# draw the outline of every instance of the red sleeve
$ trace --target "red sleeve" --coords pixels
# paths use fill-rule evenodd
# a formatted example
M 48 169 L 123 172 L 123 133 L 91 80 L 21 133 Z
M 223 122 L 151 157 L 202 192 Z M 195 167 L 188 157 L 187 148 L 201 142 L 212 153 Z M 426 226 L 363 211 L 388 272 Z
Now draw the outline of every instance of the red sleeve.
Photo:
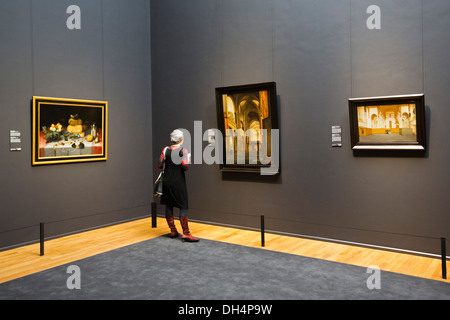
M 166 148 L 164 148 L 161 153 L 160 158 L 159 156 L 158 166 L 161 170 L 163 168 L 165 160 L 164 151 L 165 153 Z
M 181 162 L 182 167 L 185 171 L 189 169 L 189 165 L 188 152 L 187 150 L 183 148 L 183 155 L 182 164 Z

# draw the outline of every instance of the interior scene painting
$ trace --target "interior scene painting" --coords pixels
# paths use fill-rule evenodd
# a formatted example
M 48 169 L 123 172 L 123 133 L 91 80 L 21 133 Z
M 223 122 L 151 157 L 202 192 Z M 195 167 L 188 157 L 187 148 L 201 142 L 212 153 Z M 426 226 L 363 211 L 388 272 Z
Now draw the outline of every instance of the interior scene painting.
M 106 160 L 106 114 L 107 102 L 67 100 L 52 98 L 34 98 L 33 128 L 34 136 L 33 164 L 43 164 L 100 160 Z
M 362 106 L 357 107 L 359 137 L 359 141 L 365 143 L 388 143 L 417 142 L 416 115 L 416 104 L 393 104 L 391 105 L 384 105 Z
M 238 164 L 266 164 L 270 163 L 271 151 L 270 134 L 272 127 L 269 108 L 269 91 L 267 90 L 239 93 L 222 94 L 224 128 L 225 134 L 225 155 L 227 164 L 233 163 Z

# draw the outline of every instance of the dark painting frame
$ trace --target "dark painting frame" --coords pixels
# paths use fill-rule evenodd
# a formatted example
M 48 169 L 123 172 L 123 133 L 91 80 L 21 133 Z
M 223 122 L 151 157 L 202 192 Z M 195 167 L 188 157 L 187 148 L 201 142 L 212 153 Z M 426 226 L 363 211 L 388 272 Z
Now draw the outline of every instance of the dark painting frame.
M 409 95 L 401 95 L 359 98 L 352 98 L 348 100 L 349 105 L 351 140 L 351 146 L 354 151 L 377 150 L 386 150 L 384 152 L 391 150 L 398 152 L 417 152 L 422 153 L 426 151 L 426 140 L 425 101 L 424 94 L 413 94 Z
M 216 97 L 217 119 L 218 128 L 222 135 L 222 144 L 220 168 L 221 171 L 235 172 L 261 172 L 261 168 L 269 168 L 272 164 L 272 129 L 278 130 L 278 108 L 275 82 L 259 83 L 215 88 Z M 272 174 L 279 174 L 278 164 L 276 168 Z M 263 144 L 267 146 L 267 150 L 262 151 Z M 244 153 L 241 159 L 237 158 Z M 245 134 L 242 138 L 241 132 Z M 244 149 L 240 152 L 242 145 Z M 239 143 L 242 139 L 243 143 Z
M 32 101 L 32 166 L 42 165 L 96 161 L 103 161 L 107 160 L 107 131 L 108 101 L 102 101 L 73 99 L 33 96 Z

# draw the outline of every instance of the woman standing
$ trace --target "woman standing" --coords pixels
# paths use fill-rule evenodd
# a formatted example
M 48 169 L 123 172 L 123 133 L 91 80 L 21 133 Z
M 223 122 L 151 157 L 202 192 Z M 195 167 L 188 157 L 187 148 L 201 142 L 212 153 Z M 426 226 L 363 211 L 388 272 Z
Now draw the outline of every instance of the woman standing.
M 197 242 L 200 240 L 192 236 L 189 230 L 187 212 L 188 214 L 188 198 L 185 175 L 185 171 L 189 168 L 188 154 L 187 150 L 181 147 L 184 136 L 182 131 L 177 129 L 173 131 L 170 135 L 172 145 L 163 149 L 158 163 L 159 169 L 164 167 L 163 193 L 161 197 L 161 204 L 166 204 L 165 214 L 167 222 L 171 231 L 170 237 L 175 238 L 180 235 L 175 226 L 173 208 L 176 207 L 180 209 L 180 221 L 183 231 L 182 240 L 189 242 Z M 173 160 L 177 158 L 181 160 L 180 164 Z

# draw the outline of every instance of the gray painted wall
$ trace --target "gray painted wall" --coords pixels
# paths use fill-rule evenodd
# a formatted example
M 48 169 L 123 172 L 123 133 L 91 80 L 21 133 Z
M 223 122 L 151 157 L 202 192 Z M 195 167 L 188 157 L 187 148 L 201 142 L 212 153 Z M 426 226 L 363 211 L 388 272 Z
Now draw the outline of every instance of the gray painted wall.
M 150 214 L 152 168 L 152 137 L 150 46 L 150 3 L 142 0 L 117 0 L 79 0 L 75 1 L 47 0 L 8 0 L 0 2 L 0 135 L 0 149 L 1 181 L 0 248 L 39 239 L 39 222 L 44 222 L 47 237 L 139 217 Z M 33 95 L 98 100 L 107 100 L 109 104 L 108 161 L 104 162 L 81 163 L 31 167 L 31 108 L 30 101 Z M 70 30 L 66 28 L 67 6 L 77 4 L 81 10 L 81 30 Z M 9 129 L 21 130 L 22 136 L 22 152 L 9 152 Z
M 281 174 L 277 177 L 264 179 L 259 176 L 222 174 L 217 165 L 193 165 L 188 174 L 191 219 L 258 228 L 261 213 L 266 216 L 266 229 L 426 252 L 439 253 L 439 237 L 450 238 L 448 204 L 450 148 L 446 124 L 450 121 L 448 86 L 450 82 L 448 52 L 450 41 L 448 36 L 450 4 L 447 0 L 422 1 L 418 0 L 387 1 L 383 0 L 245 0 L 151 0 L 151 11 L 153 107 L 153 151 L 155 160 L 167 142 L 170 131 L 180 126 L 193 132 L 194 120 L 203 121 L 203 130 L 217 127 L 214 88 L 223 86 L 272 81 L 277 83 L 281 145 Z M 429 150 L 425 157 L 355 157 L 350 148 L 349 121 L 347 99 L 351 97 L 415 93 L 422 93 L 426 96 Z M 369 30 L 366 25 L 368 5 L 378 5 L 381 9 L 381 30 Z M 344 147 L 331 148 L 331 125 L 343 126 Z

